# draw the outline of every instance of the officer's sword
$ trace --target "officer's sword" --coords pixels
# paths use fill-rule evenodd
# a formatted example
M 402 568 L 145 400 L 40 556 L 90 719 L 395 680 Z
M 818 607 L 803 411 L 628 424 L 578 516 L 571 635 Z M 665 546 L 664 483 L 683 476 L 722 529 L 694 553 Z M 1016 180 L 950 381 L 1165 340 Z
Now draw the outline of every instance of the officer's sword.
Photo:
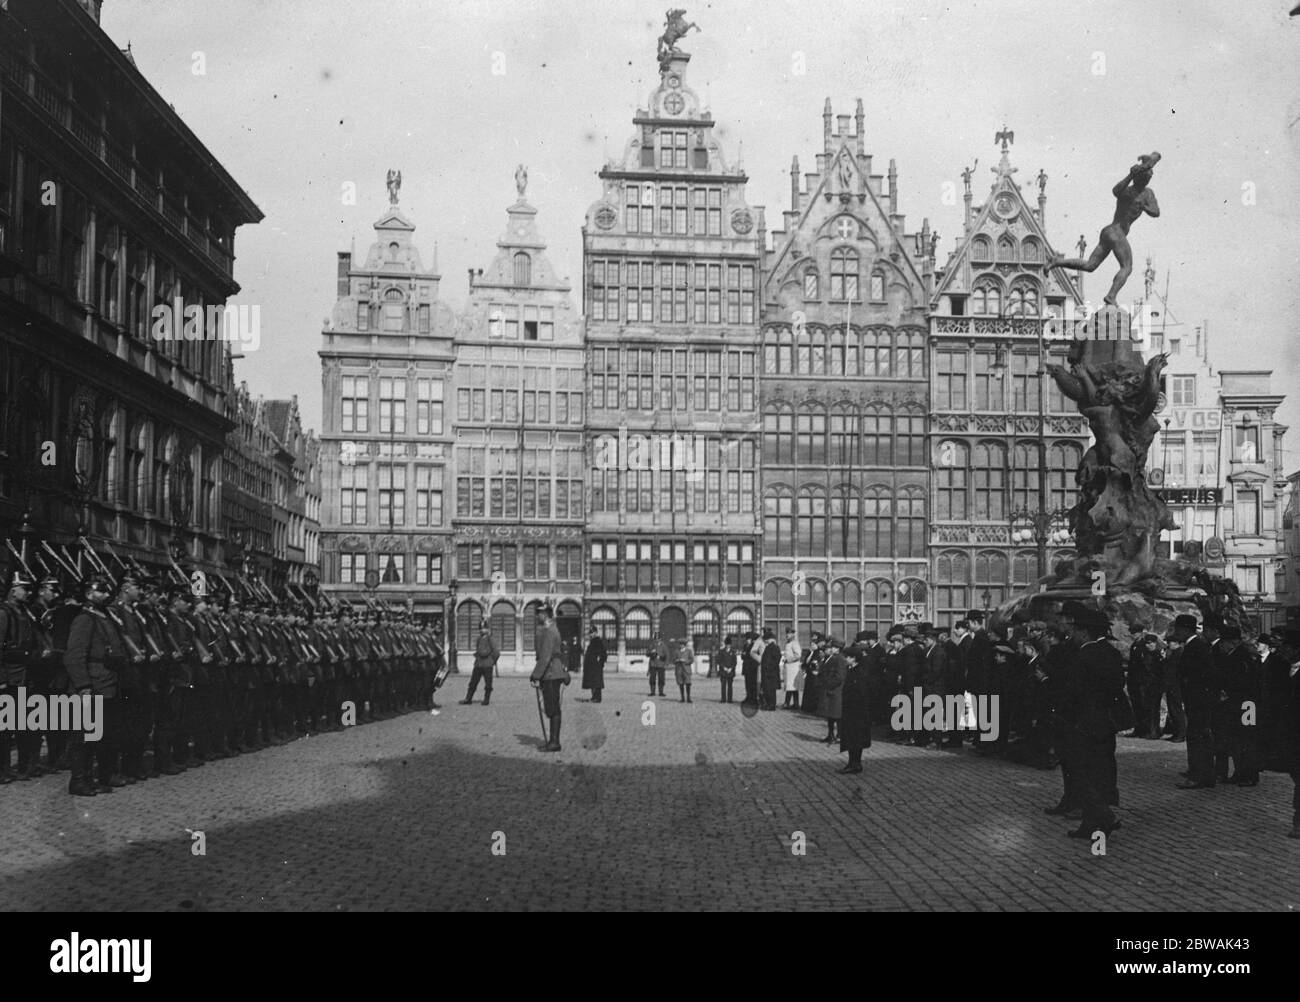
M 543 713 L 540 683 L 534 687 L 537 701 L 537 709 L 544 742 L 549 741 L 549 737 L 547 733 Z

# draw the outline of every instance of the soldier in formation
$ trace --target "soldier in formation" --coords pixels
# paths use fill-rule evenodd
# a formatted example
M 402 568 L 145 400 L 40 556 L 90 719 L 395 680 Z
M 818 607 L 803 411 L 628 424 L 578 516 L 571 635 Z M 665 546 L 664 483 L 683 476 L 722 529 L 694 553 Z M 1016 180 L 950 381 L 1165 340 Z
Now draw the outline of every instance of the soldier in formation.
M 326 608 L 303 595 L 297 600 L 282 600 L 241 580 L 210 591 L 174 572 L 172 582 L 123 563 L 114 575 L 100 559 L 86 555 L 96 572 L 82 575 L 71 562 L 58 561 L 69 579 L 80 579 L 68 600 L 57 576 L 37 580 L 26 570 L 9 576 L 0 608 L 0 695 L 23 685 L 28 693 L 100 697 L 103 731 L 98 741 L 87 741 L 85 731 L 48 730 L 0 733 L 0 785 L 70 769 L 70 794 L 91 796 L 313 734 L 435 706 L 433 696 L 446 668 L 440 635 L 411 621 L 406 612 L 373 608 L 360 616 L 346 604 Z

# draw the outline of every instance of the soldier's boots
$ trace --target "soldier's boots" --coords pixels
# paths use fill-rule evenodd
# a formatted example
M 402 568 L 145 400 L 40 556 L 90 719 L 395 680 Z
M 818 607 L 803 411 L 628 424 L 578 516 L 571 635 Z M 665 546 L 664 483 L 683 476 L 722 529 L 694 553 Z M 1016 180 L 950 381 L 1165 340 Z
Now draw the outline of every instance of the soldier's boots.
M 561 714 L 556 714 L 550 718 L 550 738 L 542 750 L 548 752 L 558 752 L 562 750 L 559 741 L 561 726 Z

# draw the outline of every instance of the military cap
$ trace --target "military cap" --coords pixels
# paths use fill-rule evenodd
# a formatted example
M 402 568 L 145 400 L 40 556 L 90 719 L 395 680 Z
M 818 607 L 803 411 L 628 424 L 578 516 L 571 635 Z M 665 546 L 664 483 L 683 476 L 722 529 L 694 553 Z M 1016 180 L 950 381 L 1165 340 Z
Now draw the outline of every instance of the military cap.
M 23 572 L 16 570 L 13 574 L 9 584 L 9 588 L 18 587 L 30 589 L 34 587 L 34 582 L 32 578 Z
M 59 579 L 53 576 L 47 576 L 40 581 L 39 586 L 42 589 L 49 588 L 56 591 L 62 591 L 63 587 Z

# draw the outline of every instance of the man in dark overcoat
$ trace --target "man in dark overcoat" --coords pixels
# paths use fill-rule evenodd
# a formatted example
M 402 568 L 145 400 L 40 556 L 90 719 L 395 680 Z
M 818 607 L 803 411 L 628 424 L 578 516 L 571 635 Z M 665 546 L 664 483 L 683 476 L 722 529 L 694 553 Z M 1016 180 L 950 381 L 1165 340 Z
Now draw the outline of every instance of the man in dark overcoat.
M 851 774 L 862 773 L 861 755 L 863 750 L 871 745 L 871 727 L 869 698 L 871 663 L 876 635 L 874 631 L 862 631 L 856 637 L 853 645 L 845 654 L 847 661 L 841 697 L 840 751 L 848 751 L 849 761 L 841 772 Z M 839 649 L 841 642 L 832 636 L 830 643 L 833 649 L 832 658 L 841 656 Z
M 1077 766 L 1076 793 L 1082 813 L 1080 827 L 1068 833 L 1072 837 L 1090 840 L 1098 830 L 1107 835 L 1121 826 L 1107 803 L 1113 798 L 1116 774 L 1114 708 L 1123 697 L 1124 677 L 1124 658 L 1109 641 L 1109 621 L 1103 612 L 1089 608 L 1079 608 L 1073 614 L 1075 651 L 1067 658 L 1061 694 L 1061 711 L 1064 719 L 1063 740 L 1071 749 L 1070 756 Z
M 588 642 L 583 658 L 582 687 L 592 692 L 591 702 L 602 702 L 602 692 L 604 685 L 604 670 L 607 659 L 606 647 L 596 627 L 592 626 L 589 630 Z

